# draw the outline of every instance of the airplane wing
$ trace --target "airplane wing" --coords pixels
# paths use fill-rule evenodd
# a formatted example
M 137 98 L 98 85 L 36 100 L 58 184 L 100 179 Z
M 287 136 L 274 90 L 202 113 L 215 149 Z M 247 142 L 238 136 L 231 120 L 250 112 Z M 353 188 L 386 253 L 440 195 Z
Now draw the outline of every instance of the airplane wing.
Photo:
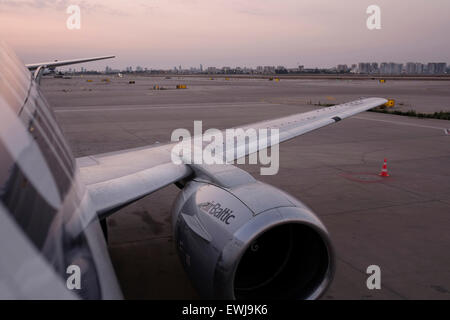
M 100 60 L 115 58 L 115 56 L 100 56 L 102 57 L 97 57 L 80 59 L 64 60 L 60 61 L 56 60 L 55 61 L 29 64 L 24 65 L 31 71 L 37 70 L 39 67 L 50 68 L 83 63 Z
M 78 158 L 76 160 L 81 174 L 81 178 L 87 187 L 97 212 L 100 216 L 109 214 L 120 208 L 137 200 L 162 188 L 185 178 L 192 174 L 192 170 L 187 165 L 176 165 L 171 160 L 171 151 L 172 145 L 157 146 L 148 147 L 128 150 Z
M 112 212 L 162 188 L 168 185 L 188 177 L 194 173 L 195 166 L 173 163 L 171 159 L 172 150 L 175 143 L 163 145 L 159 145 L 84 157 L 77 159 L 82 179 L 86 184 L 92 200 L 100 216 L 105 216 Z M 280 143 L 314 130 L 340 121 L 348 117 L 384 104 L 388 101 L 381 98 L 367 98 L 343 104 L 285 117 L 247 125 L 240 128 L 245 130 L 249 128 L 257 129 L 278 129 Z M 250 141 L 243 139 L 240 144 L 236 143 L 233 150 L 225 150 L 225 153 L 233 153 L 232 160 L 238 158 L 236 149 L 245 150 L 240 156 L 249 154 L 251 148 L 247 145 Z M 256 146 L 257 151 L 272 146 L 269 140 L 266 146 Z

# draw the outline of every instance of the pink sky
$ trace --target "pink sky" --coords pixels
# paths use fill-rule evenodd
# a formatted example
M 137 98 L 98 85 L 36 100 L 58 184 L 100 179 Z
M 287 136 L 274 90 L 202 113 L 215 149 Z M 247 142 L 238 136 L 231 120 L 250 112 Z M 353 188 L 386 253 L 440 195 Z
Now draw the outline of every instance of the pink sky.
M 151 68 L 171 68 L 175 66 L 232 66 L 281 65 L 293 67 L 298 65 L 327 67 L 342 63 L 352 64 L 362 61 L 395 61 L 399 62 L 416 61 L 422 62 L 435 61 L 450 62 L 450 41 L 448 41 L 450 0 L 426 0 L 340 0 L 227 0 L 83 0 L 0 0 L 0 38 L 10 44 L 26 63 L 51 60 L 114 54 L 118 57 L 113 61 L 89 64 L 90 67 L 102 68 L 106 65 L 120 67 L 140 65 Z M 382 10 L 382 30 L 370 31 L 366 28 L 366 8 L 372 4 L 378 4 Z M 81 8 L 81 30 L 67 30 L 66 25 L 66 8 L 71 4 L 79 4 Z

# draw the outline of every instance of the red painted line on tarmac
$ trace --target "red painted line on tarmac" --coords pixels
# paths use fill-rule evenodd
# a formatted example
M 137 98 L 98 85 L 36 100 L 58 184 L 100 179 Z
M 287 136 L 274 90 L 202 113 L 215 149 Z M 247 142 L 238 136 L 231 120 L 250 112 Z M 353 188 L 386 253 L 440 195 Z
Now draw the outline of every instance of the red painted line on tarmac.
M 387 178 L 382 177 L 378 174 L 370 173 L 362 173 L 358 172 L 360 173 L 345 173 L 339 174 L 343 177 L 349 180 L 357 182 L 366 183 L 379 183 L 387 180 L 385 179 Z M 365 180 L 364 177 L 368 177 Z

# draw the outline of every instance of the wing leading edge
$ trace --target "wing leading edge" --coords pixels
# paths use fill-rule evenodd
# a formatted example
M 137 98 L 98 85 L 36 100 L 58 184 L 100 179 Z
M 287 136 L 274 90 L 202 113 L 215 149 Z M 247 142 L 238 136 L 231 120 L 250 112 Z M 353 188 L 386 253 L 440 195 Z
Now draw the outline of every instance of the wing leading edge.
M 171 154 L 175 143 L 152 146 L 78 158 L 77 162 L 79 166 L 82 180 L 86 184 L 97 212 L 101 215 L 113 211 L 154 192 L 168 185 L 183 179 L 193 174 L 193 168 L 187 164 L 174 164 L 171 159 Z M 343 104 L 280 118 L 247 125 L 241 128 L 245 130 L 251 128 L 258 130 L 262 128 L 279 130 L 280 143 L 317 129 L 340 121 L 351 116 L 384 104 L 388 101 L 381 98 L 367 98 Z M 245 155 L 249 154 L 248 140 L 243 139 L 242 144 L 236 144 L 233 150 L 226 150 L 225 153 L 236 155 L 235 151 L 240 148 L 245 150 Z M 265 148 L 257 147 L 258 151 Z M 270 141 L 267 146 L 271 146 Z

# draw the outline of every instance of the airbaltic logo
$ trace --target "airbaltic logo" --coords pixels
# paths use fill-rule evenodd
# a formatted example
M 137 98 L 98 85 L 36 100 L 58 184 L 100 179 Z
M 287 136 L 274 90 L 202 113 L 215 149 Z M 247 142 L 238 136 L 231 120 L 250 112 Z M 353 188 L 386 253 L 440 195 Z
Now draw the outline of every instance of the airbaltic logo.
M 232 215 L 233 211 L 231 209 L 227 208 L 222 208 L 222 205 L 213 201 L 209 201 L 211 202 L 207 202 L 199 204 L 199 207 L 205 212 L 213 216 L 228 225 L 230 224 L 231 220 L 233 220 L 236 216 Z
M 250 128 L 236 128 L 223 131 L 216 129 L 208 129 L 203 133 L 203 129 L 202 121 L 194 121 L 194 133 L 193 138 L 187 129 L 178 129 L 174 130 L 171 136 L 171 142 L 178 142 L 172 149 L 171 159 L 174 164 L 193 164 L 200 165 L 204 164 L 208 165 L 219 164 L 245 164 L 247 154 L 249 160 L 249 164 L 258 164 L 258 159 L 260 164 L 267 167 L 261 167 L 260 171 L 261 175 L 274 175 L 278 173 L 279 167 L 279 130 L 271 128 L 258 129 Z M 270 157 L 267 150 L 270 149 Z

